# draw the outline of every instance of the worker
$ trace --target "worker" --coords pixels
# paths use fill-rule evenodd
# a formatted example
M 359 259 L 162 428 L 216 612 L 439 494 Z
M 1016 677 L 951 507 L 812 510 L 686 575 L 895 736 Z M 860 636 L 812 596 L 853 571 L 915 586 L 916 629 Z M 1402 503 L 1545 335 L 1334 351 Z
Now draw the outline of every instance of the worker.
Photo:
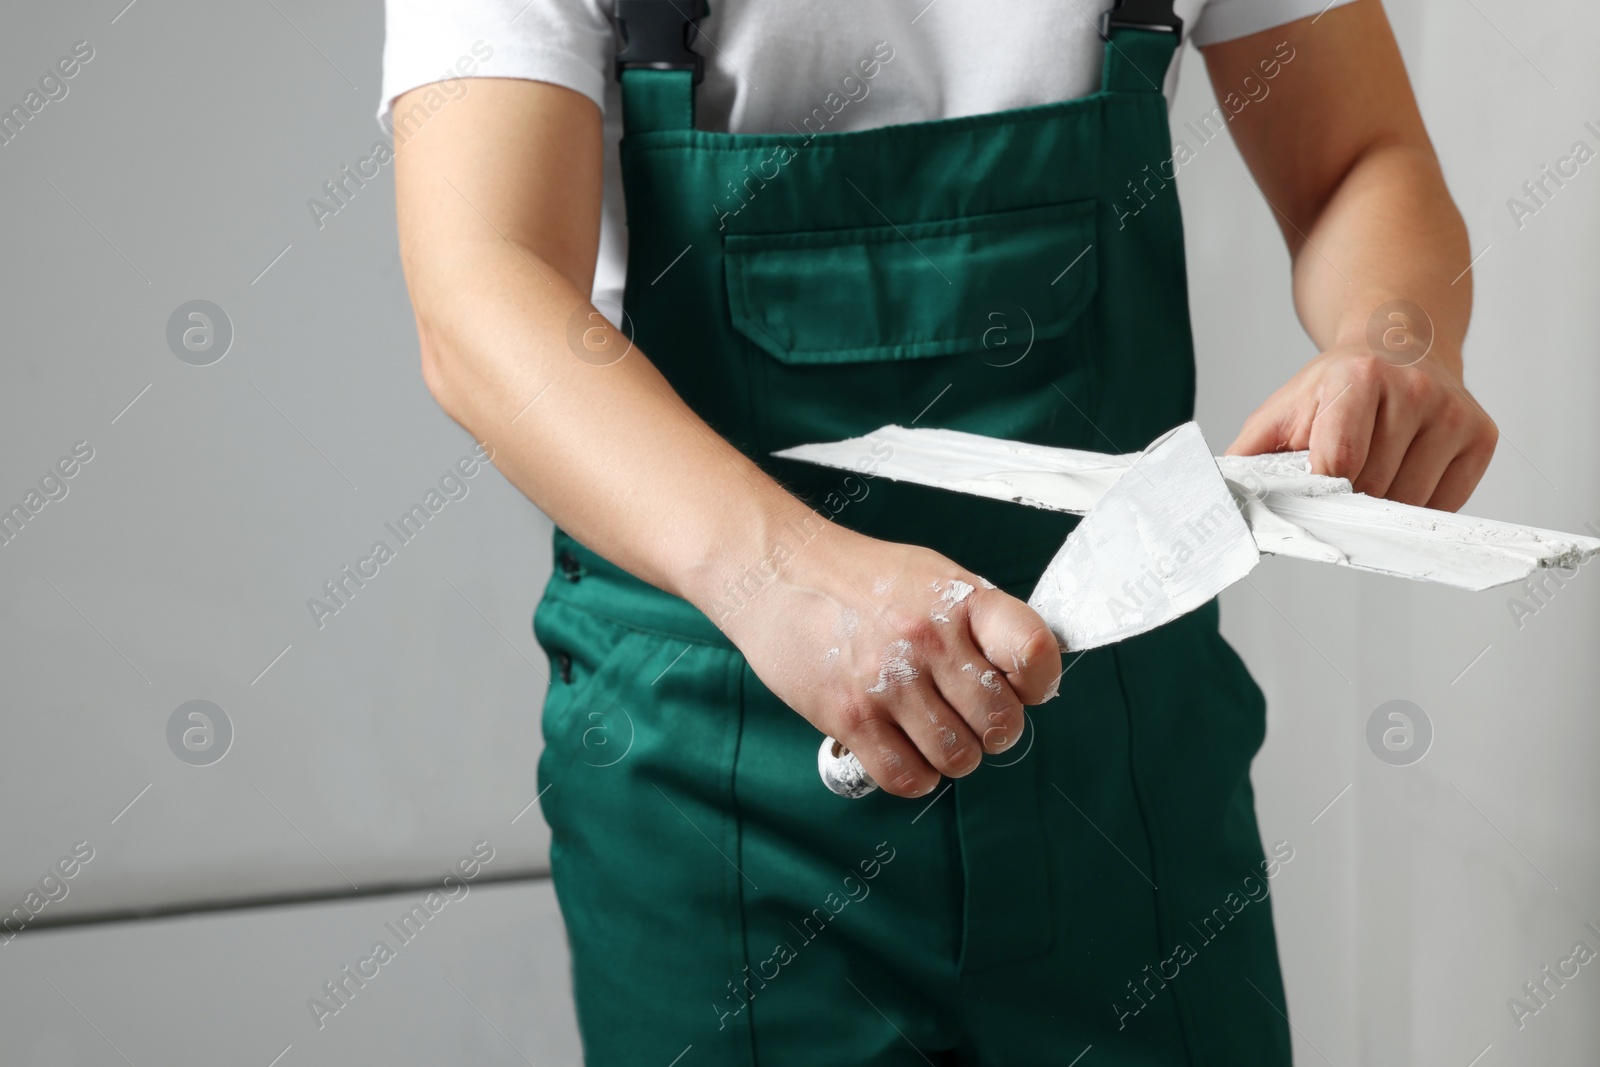
M 1219 104 L 1194 130 L 1231 133 L 1292 254 L 1294 307 L 1319 352 L 1243 423 L 1233 453 L 1310 449 L 1313 468 L 1395 501 L 1457 509 L 1487 467 L 1497 431 L 1463 386 L 1461 351 L 1471 303 L 1470 253 L 1379 0 L 1008 0 L 811 0 L 389 0 L 383 99 L 392 101 L 400 243 L 428 389 L 555 526 L 553 572 L 532 620 L 551 667 L 538 778 L 587 1063 L 598 1065 L 1285 1065 L 1292 1052 L 1269 893 L 1296 844 L 1260 840 L 1248 770 L 1266 732 L 1263 695 L 1220 634 L 1215 603 L 1149 634 L 1066 659 L 1026 598 L 1075 519 L 875 476 L 886 456 L 869 447 L 851 472 L 774 459 L 773 451 L 908 424 L 1109 453 L 1133 451 L 1192 416 L 1195 381 L 1177 175 L 1205 142 L 1170 134 L 1167 100 L 1186 38 L 1202 52 Z M 858 800 L 833 795 L 817 780 L 816 750 L 825 735 L 853 751 L 882 789 Z

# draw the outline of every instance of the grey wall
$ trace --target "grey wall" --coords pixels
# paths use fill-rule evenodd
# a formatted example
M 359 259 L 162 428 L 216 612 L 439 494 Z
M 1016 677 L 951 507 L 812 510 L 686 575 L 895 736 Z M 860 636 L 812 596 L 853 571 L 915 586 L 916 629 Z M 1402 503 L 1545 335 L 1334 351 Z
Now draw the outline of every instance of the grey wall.
M 0 900 L 8 910 L 78 841 L 95 849 L 40 924 L 134 910 L 355 892 L 434 881 L 482 840 L 495 850 L 482 878 L 542 870 L 547 837 L 532 801 L 544 665 L 527 620 L 548 567 L 545 521 L 492 470 L 479 473 L 405 546 L 385 530 L 473 448 L 424 393 L 396 250 L 388 170 L 319 227 L 305 204 L 337 170 L 372 154 L 381 7 L 116 0 L 20 9 L 0 37 L 0 102 L 8 107 L 80 39 L 95 55 L 0 153 L 0 507 L 16 503 L 81 440 L 94 454 L 0 553 Z M 1487 1064 L 1592 1060 L 1600 1041 L 1600 981 L 1585 969 L 1519 1032 L 1505 1003 L 1600 921 L 1594 715 L 1600 594 L 1588 569 L 1518 629 L 1501 592 L 1476 596 L 1271 560 L 1224 599 L 1225 624 L 1271 697 L 1271 735 L 1255 771 L 1265 837 L 1294 844 L 1275 901 L 1301 1063 L 1426 1063 Z M 263 1063 L 374 1061 L 576 1062 L 562 942 L 546 884 L 479 886 L 320 1031 L 304 1003 L 421 892 L 30 932 L 0 946 L 0 1025 L 7 1064 Z M 1586 169 L 1519 230 L 1505 200 L 1581 138 L 1600 149 L 1600 75 L 1589 54 L 1600 12 L 1563 0 L 1533 21 L 1507 0 L 1391 4 L 1427 118 L 1472 231 L 1480 307 L 1468 349 L 1469 383 L 1502 426 L 1502 451 L 1469 511 L 1569 530 L 1600 519 L 1594 416 L 1600 178 Z M 1224 442 L 1255 403 L 1313 354 L 1289 309 L 1286 254 L 1231 144 L 1219 140 L 1183 169 L 1206 432 Z M 1425 758 L 1407 767 L 1381 763 L 1364 740 L 1372 710 L 1399 697 L 1422 707 L 1436 735 Z M 197 698 L 221 707 L 235 735 L 225 757 L 204 767 L 181 761 L 167 740 L 173 711 Z M 235 336 L 223 359 L 195 367 L 168 346 L 168 318 L 196 298 L 223 308 Z M 319 629 L 305 602 L 382 537 L 397 554 Z M 1213 106 L 1201 65 L 1191 54 L 1173 115 L 1175 131 Z
M 528 623 L 548 567 L 548 523 L 491 469 L 447 484 L 451 498 L 406 545 L 387 529 L 474 448 L 425 393 L 395 245 L 392 186 L 387 170 L 319 228 L 306 203 L 339 168 L 371 154 L 382 29 L 381 5 L 117 3 L 13 6 L 0 39 L 0 101 L 8 108 L 81 39 L 94 55 L 0 152 L 0 507 L 10 508 L 78 441 L 93 455 L 0 551 L 0 911 L 10 912 L 79 841 L 94 851 L 34 926 L 121 911 L 336 893 L 437 881 L 480 840 L 495 850 L 483 880 L 544 869 L 548 835 L 532 802 L 545 665 Z M 526 1052 L 547 1063 L 575 1061 L 562 944 L 547 885 L 481 888 L 438 918 L 427 949 L 402 955 L 348 1015 L 318 1032 L 305 1002 L 373 943 L 384 915 L 421 894 L 24 934 L 0 945 L 0 1062 L 24 1064 L 267 1062 L 293 1042 L 284 1062 L 367 1062 L 350 1049 L 484 1053 L 481 1062 L 523 1062 L 440 978 L 447 975 Z M 168 343 L 168 317 L 195 298 L 220 306 L 234 333 L 225 356 L 202 367 L 180 359 Z M 219 706 L 234 732 L 225 757 L 204 767 L 182 762 L 168 742 L 169 718 L 197 698 Z M 395 556 L 319 628 L 306 602 L 383 538 Z M 384 1034 L 422 1031 L 421 1018 L 437 1019 L 439 1033 L 414 1045 Z
M 95 55 L 0 153 L 5 384 L 0 432 L 0 505 L 12 506 L 79 440 L 94 455 L 0 552 L 7 744 L 0 753 L 0 803 L 10 814 L 0 855 L 0 890 L 8 904 L 74 841 L 90 840 L 98 855 L 50 915 L 418 879 L 482 838 L 495 843 L 503 869 L 542 865 L 546 840 L 535 813 L 511 823 L 534 795 L 533 761 L 545 663 L 529 632 L 529 612 L 548 568 L 545 521 L 491 469 L 450 483 L 454 494 L 407 545 L 385 527 L 423 499 L 475 444 L 439 412 L 419 380 L 415 335 L 395 249 L 392 185 L 386 171 L 319 228 L 305 204 L 339 168 L 371 153 L 381 27 L 378 5 L 326 12 L 315 6 L 142 3 L 121 14 L 57 5 L 28 8 L 26 31 L 0 37 L 0 99 L 9 103 L 81 39 Z M 186 765 L 168 748 L 168 718 L 192 699 L 215 702 L 235 729 L 230 752 L 208 767 Z M 202 367 L 179 360 L 168 344 L 168 317 L 192 299 L 213 301 L 232 323 L 232 345 L 220 360 Z M 396 553 L 334 616 L 316 619 L 306 603 L 382 538 Z

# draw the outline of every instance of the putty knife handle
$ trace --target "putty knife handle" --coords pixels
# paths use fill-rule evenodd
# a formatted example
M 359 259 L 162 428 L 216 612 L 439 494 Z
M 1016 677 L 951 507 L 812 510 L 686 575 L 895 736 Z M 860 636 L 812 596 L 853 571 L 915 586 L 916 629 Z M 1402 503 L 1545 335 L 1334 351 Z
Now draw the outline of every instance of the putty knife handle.
M 835 794 L 850 799 L 860 798 L 876 790 L 878 786 L 856 756 L 832 737 L 826 737 L 819 748 L 818 757 L 818 770 L 823 783 Z

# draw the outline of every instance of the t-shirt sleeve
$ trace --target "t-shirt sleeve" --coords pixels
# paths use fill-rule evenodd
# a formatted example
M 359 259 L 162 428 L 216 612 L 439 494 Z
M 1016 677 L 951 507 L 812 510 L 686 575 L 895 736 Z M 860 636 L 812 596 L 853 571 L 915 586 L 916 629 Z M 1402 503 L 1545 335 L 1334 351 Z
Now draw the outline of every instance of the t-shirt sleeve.
M 1348 3 L 1353 0 L 1238 0 L 1209 0 L 1203 8 L 1189 35 L 1194 44 L 1201 47 L 1246 36 L 1306 17 L 1316 16 L 1328 9 Z
M 471 77 L 521 78 L 557 84 L 586 95 L 602 108 L 615 45 L 609 14 L 610 0 L 386 0 L 386 25 L 381 96 L 376 117 L 386 131 L 393 131 L 392 103 L 397 96 L 419 86 Z

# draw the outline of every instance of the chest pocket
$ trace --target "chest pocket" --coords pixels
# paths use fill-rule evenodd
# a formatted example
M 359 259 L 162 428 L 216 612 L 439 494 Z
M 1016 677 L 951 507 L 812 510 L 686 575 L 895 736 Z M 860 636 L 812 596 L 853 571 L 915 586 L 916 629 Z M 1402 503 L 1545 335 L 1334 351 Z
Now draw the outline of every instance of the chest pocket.
M 733 326 L 779 363 L 792 366 L 820 366 L 978 354 L 990 367 L 1004 366 L 1015 354 L 1000 351 L 1003 347 L 1063 341 L 1092 298 L 1097 284 L 1094 201 L 1080 201 L 937 221 L 791 233 L 729 235 L 725 247 L 727 291 Z
M 725 240 L 725 271 L 730 319 L 745 342 L 756 460 L 823 516 L 876 538 L 931 547 L 999 581 L 1037 574 L 1066 535 L 1067 516 L 770 457 L 770 452 L 798 444 L 855 437 L 887 424 L 935 426 L 1062 447 L 1094 447 L 1098 363 L 1096 217 L 1094 201 L 1079 201 L 935 221 L 799 232 L 729 235 Z M 864 454 L 858 472 L 874 470 L 874 457 Z

